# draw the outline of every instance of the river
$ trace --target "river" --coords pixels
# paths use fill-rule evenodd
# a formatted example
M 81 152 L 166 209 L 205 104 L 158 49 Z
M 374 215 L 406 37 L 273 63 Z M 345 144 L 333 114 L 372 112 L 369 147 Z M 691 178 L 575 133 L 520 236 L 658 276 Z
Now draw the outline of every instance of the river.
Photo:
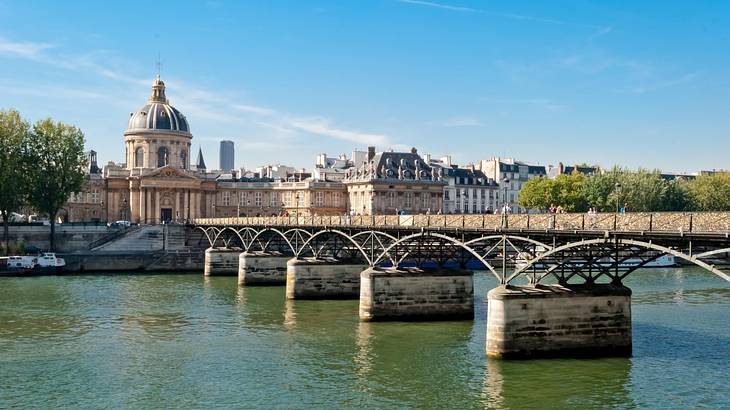
M 727 385 L 730 374 L 730 284 L 697 268 L 642 270 L 631 275 L 625 283 L 633 289 L 634 357 L 609 359 L 502 361 L 487 360 L 484 353 L 486 313 L 485 294 L 496 282 L 482 273 L 475 275 L 476 313 L 475 321 L 398 323 L 359 323 L 357 301 L 285 301 L 283 287 L 237 287 L 236 278 L 204 278 L 200 275 L 95 275 L 0 278 L 0 408 L 252 408 L 344 408 L 349 407 L 394 408 L 662 408 L 730 408 Z

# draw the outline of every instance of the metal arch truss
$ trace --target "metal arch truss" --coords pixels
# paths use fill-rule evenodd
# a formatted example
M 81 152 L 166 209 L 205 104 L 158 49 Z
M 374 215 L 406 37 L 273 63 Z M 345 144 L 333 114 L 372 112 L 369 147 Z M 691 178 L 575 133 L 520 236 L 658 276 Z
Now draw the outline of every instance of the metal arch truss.
M 486 235 L 477 232 L 459 231 L 433 231 L 429 230 L 388 232 L 377 230 L 334 229 L 325 227 L 310 229 L 291 227 L 279 229 L 272 227 L 198 227 L 205 235 L 211 246 L 238 247 L 247 252 L 275 252 L 296 257 L 328 257 L 354 261 L 372 266 L 410 266 L 452 268 L 479 270 L 486 269 L 502 284 L 509 284 L 520 279 L 534 285 L 551 279 L 561 284 L 608 282 L 619 285 L 631 273 L 665 255 L 670 255 L 697 265 L 730 282 L 730 276 L 711 263 L 712 258 L 730 254 L 730 247 L 722 246 L 693 254 L 691 245 L 664 246 L 648 241 L 607 236 L 600 238 L 590 239 L 519 235 L 506 233 Z

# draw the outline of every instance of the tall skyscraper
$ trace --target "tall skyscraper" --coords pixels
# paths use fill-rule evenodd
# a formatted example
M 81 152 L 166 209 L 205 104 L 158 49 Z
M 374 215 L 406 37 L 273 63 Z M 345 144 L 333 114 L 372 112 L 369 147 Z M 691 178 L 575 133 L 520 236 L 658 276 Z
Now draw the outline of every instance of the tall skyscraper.
M 235 159 L 234 142 L 227 140 L 222 140 L 220 143 L 219 161 L 220 167 L 222 171 L 227 172 L 233 170 L 235 166 Z

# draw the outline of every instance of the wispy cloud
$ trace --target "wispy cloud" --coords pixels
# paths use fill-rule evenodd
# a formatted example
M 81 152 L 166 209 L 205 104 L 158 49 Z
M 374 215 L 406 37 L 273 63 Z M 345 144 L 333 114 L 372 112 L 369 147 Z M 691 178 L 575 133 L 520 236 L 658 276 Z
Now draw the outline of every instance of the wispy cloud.
M 564 105 L 547 98 L 501 98 L 485 97 L 481 99 L 487 102 L 499 104 L 522 105 L 526 105 L 531 106 L 545 110 L 545 111 L 556 112 L 565 110 L 568 107 Z
M 434 121 L 430 121 L 425 125 L 431 126 L 451 128 L 452 127 L 472 127 L 481 126 L 482 122 L 478 118 L 470 116 L 458 116 L 440 120 Z
M 347 130 L 337 128 L 331 125 L 329 120 L 322 118 L 305 118 L 301 119 L 296 119 L 290 122 L 291 126 L 300 130 L 317 135 L 325 136 L 355 143 L 380 146 L 384 146 L 388 144 L 388 138 L 386 135 L 366 133 L 357 131 Z
M 643 94 L 648 92 L 660 90 L 691 82 L 699 76 L 699 73 L 693 72 L 694 73 L 689 73 L 676 78 L 660 81 L 645 83 L 630 88 L 617 90 L 616 92 L 622 94 Z
M 261 115 L 271 115 L 275 114 L 275 111 L 269 108 L 252 105 L 238 104 L 233 104 L 232 107 L 236 110 L 243 112 L 256 114 Z
M 605 34 L 611 31 L 611 28 L 590 24 L 574 23 L 566 21 L 535 16 L 511 13 L 497 12 L 469 7 L 461 6 L 457 6 L 449 4 L 422 0 L 395 0 L 401 3 L 435 8 L 457 12 L 472 13 L 514 20 L 529 21 L 549 24 L 564 25 L 596 29 Z
M 398 2 L 403 3 L 418 5 L 448 10 L 461 12 L 478 13 L 482 13 L 482 10 L 466 7 L 454 6 L 446 4 L 439 3 L 427 1 L 415 0 L 397 0 Z
M 38 58 L 44 50 L 51 48 L 53 46 L 49 43 L 37 42 L 14 42 L 0 37 L 0 54 L 20 57 L 30 59 Z

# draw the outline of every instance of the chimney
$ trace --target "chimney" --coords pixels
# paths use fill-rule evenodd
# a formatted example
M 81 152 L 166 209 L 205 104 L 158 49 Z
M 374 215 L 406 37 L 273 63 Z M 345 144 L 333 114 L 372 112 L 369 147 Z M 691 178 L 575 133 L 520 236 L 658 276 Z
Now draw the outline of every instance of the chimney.
M 417 154 L 417 149 L 414 147 L 411 148 L 411 153 L 413 154 Z
M 368 147 L 367 160 L 368 162 L 372 160 L 374 158 L 375 154 L 375 148 L 374 146 L 370 146 Z

